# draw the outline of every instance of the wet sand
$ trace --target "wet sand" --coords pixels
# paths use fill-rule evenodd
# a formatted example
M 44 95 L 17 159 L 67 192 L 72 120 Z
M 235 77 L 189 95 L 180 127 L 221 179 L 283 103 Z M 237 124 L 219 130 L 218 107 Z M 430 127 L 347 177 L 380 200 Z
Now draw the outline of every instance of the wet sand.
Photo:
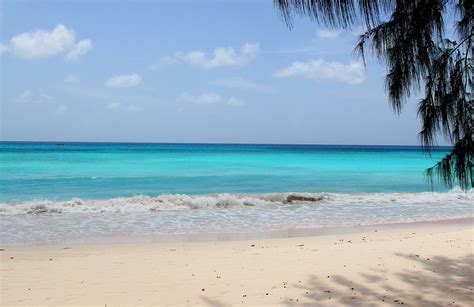
M 453 306 L 471 306 L 474 301 L 474 236 L 473 219 L 461 222 L 410 224 L 394 227 L 368 226 L 356 232 L 301 237 L 199 242 L 123 243 L 69 244 L 42 246 L 1 246 L 1 280 L 0 305 L 95 305 L 99 306 L 130 305 L 249 305 L 366 306 L 370 305 Z

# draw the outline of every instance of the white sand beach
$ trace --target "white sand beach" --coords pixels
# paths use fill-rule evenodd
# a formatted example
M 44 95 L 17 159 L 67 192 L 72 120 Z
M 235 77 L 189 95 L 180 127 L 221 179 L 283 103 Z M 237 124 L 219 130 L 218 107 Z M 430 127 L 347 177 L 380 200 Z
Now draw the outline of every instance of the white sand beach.
M 394 227 L 373 227 L 363 232 L 302 237 L 254 240 L 187 243 L 147 243 L 29 246 L 3 246 L 1 253 L 1 305 L 88 305 L 105 306 L 128 305 L 202 305 L 215 306 L 238 305 L 376 306 L 381 305 L 438 306 L 471 306 L 474 299 L 474 260 L 473 247 L 474 231 L 472 218 L 461 222 L 410 224 Z

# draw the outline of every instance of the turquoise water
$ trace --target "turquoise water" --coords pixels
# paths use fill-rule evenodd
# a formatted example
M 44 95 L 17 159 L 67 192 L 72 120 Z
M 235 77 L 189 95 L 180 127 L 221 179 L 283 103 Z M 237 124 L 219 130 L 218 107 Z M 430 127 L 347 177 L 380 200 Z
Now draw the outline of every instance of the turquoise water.
M 138 195 L 158 195 L 164 193 L 208 194 L 213 193 L 261 193 L 291 191 L 308 192 L 418 192 L 431 190 L 424 176 L 424 169 L 432 165 L 446 153 L 448 149 L 439 149 L 429 157 L 417 147 L 357 146 L 255 145 L 136 144 L 67 143 L 61 146 L 54 143 L 0 143 L 1 174 L 0 185 L 0 201 L 28 200 L 36 198 L 59 199 L 63 200 L 74 197 L 100 199 Z
M 448 191 L 440 185 L 432 187 L 426 181 L 423 171 L 448 152 L 449 148 L 437 148 L 429 157 L 418 147 L 393 146 L 270 145 L 164 144 L 66 143 L 34 143 L 4 142 L 0 145 L 0 220 L 3 226 L 0 242 L 10 243 L 59 241 L 112 236 L 149 236 L 185 233 L 215 233 L 262 232 L 300 228 L 320 228 L 469 217 L 473 216 L 474 193 L 457 190 Z M 291 201 L 289 196 L 310 197 L 306 200 Z

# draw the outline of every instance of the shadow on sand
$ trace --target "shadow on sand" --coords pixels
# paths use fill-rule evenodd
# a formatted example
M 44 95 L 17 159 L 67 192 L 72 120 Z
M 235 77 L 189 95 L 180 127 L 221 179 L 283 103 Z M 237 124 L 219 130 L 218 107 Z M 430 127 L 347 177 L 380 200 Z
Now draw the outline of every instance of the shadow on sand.
M 386 270 L 380 269 L 360 274 L 365 282 L 354 282 L 342 276 L 332 276 L 324 280 L 313 275 L 306 284 L 295 284 L 294 286 L 304 291 L 304 300 L 307 304 L 301 303 L 297 305 L 324 306 L 329 304 L 341 306 L 376 306 L 385 304 L 394 305 L 423 306 L 474 306 L 474 255 L 472 254 L 456 259 L 439 256 L 428 258 L 422 258 L 418 255 L 410 254 L 399 254 L 395 256 L 401 257 L 410 261 L 412 270 L 406 269 L 395 274 L 391 273 L 389 278 Z M 295 298 L 286 298 L 283 303 L 289 305 L 297 303 Z

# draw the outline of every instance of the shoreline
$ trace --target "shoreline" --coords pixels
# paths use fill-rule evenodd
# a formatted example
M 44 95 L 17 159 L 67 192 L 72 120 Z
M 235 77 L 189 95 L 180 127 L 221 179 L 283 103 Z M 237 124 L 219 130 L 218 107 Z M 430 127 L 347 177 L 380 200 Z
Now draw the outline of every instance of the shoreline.
M 101 236 L 78 239 L 61 240 L 57 241 L 33 243 L 29 242 L 9 243 L 0 243 L 0 248 L 16 248 L 53 247 L 65 245 L 79 246 L 116 245 L 157 244 L 168 243 L 218 242 L 224 242 L 277 239 L 315 237 L 333 235 L 340 235 L 355 234 L 379 230 L 394 230 L 408 228 L 412 229 L 423 228 L 444 228 L 448 229 L 456 228 L 462 225 L 474 226 L 474 216 L 469 217 L 439 220 L 413 221 L 399 223 L 391 223 L 334 227 L 314 228 L 295 228 L 262 232 L 222 233 L 158 234 L 155 235 L 151 234 L 140 235 L 136 234 L 129 236 Z
M 4 305 L 140 305 L 206 305 L 221 306 L 242 304 L 255 305 L 362 305 L 396 305 L 401 304 L 417 306 L 469 306 L 474 299 L 473 219 L 454 222 L 420 223 L 394 227 L 377 227 L 358 232 L 299 237 L 257 239 L 233 241 L 177 242 L 114 244 L 19 246 L 6 247 L 0 252 L 2 259 L 0 303 Z

